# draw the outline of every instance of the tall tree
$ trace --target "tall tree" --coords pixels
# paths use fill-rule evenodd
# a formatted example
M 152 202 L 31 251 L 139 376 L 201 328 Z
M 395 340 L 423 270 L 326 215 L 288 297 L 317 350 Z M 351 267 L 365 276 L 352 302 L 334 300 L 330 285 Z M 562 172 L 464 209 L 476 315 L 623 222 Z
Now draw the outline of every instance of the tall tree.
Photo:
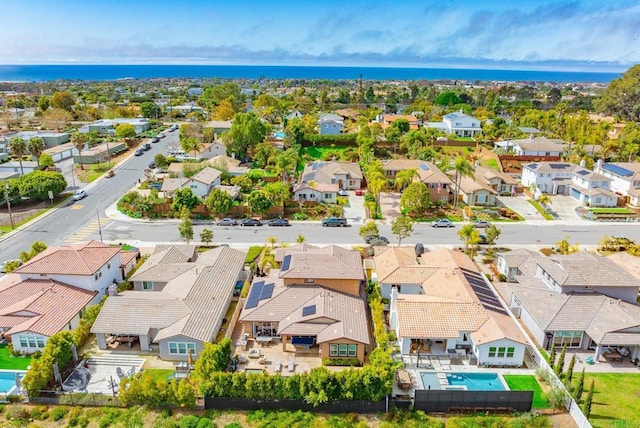
M 417 169 L 413 168 L 414 169 L 410 169 L 399 171 L 396 175 L 395 182 L 396 190 L 400 192 L 406 187 L 412 183 L 415 178 L 418 177 Z
M 248 149 L 263 141 L 268 131 L 268 126 L 261 121 L 256 115 L 251 113 L 236 113 L 230 130 L 223 133 L 221 137 L 226 144 L 229 152 L 234 154 L 238 157 L 244 157 Z
M 193 224 L 190 218 L 190 211 L 186 206 L 182 208 L 180 216 L 181 220 L 178 226 L 179 233 L 181 238 L 185 240 L 188 245 L 193 238 L 194 233 L 193 228 Z
M 73 112 L 73 107 L 75 104 L 75 98 L 70 92 L 66 91 L 60 92 L 54 92 L 54 93 L 51 99 L 51 104 L 53 108 L 57 108 L 65 110 L 69 112 Z
M 40 158 L 45 149 L 45 145 L 44 140 L 40 137 L 35 136 L 35 137 L 30 138 L 28 145 L 28 150 L 31 155 L 36 158 L 38 166 L 40 166 Z
M 183 208 L 187 208 L 190 212 L 201 201 L 199 197 L 189 188 L 180 188 L 174 192 L 173 197 L 172 209 L 177 212 L 181 212 Z
M 81 169 L 84 169 L 82 159 L 82 150 L 84 149 L 90 138 L 88 134 L 79 132 L 77 132 L 71 135 L 71 140 L 74 146 L 78 152 L 78 157 Z
M 455 170 L 456 190 L 454 205 L 457 207 L 459 203 L 461 181 L 464 176 L 471 176 L 473 173 L 473 167 L 469 164 L 465 158 L 461 157 L 457 157 L 454 163 L 453 169 Z
M 131 124 L 122 123 L 116 126 L 115 131 L 115 135 L 119 138 L 128 141 L 135 137 L 136 135 L 135 127 Z
M 585 369 L 583 366 L 580 376 L 578 380 L 578 384 L 575 390 L 574 394 L 575 402 L 579 404 L 583 393 L 584 391 Z
M 17 157 L 19 162 L 21 171 L 21 175 L 24 175 L 22 160 L 23 156 L 27 153 L 27 143 L 20 137 L 11 137 L 8 143 L 8 147 L 13 156 Z
M 590 417 L 592 407 L 594 391 L 594 379 L 592 379 L 591 382 L 587 397 L 583 405 L 582 410 L 583 414 L 588 418 Z
M 403 239 L 411 235 L 413 231 L 413 221 L 409 217 L 402 215 L 393 220 L 391 226 L 392 233 L 398 237 L 398 246 L 400 246 Z
M 247 201 L 248 208 L 251 213 L 257 213 L 261 215 L 266 211 L 272 206 L 272 201 L 264 191 L 260 190 L 256 190 L 248 196 Z
M 462 227 L 457 233 L 460 238 L 465 244 L 465 250 L 470 257 L 473 257 L 475 254 L 475 249 L 477 245 L 480 241 L 480 234 L 473 224 L 467 224 Z
M 233 206 L 233 198 L 228 193 L 223 190 L 214 187 L 210 193 L 205 200 L 205 204 L 214 215 L 219 216 L 226 213 L 230 211 Z
M 402 193 L 400 200 L 400 205 L 401 209 L 405 210 L 409 213 L 414 214 L 417 216 L 421 216 L 430 205 L 430 195 L 429 190 L 426 184 L 421 182 L 411 182 Z
M 640 122 L 640 64 L 633 66 L 628 70 L 619 78 L 611 81 L 600 98 L 595 101 L 595 106 L 598 111 L 605 113 L 619 116 L 628 121 L 636 122 Z

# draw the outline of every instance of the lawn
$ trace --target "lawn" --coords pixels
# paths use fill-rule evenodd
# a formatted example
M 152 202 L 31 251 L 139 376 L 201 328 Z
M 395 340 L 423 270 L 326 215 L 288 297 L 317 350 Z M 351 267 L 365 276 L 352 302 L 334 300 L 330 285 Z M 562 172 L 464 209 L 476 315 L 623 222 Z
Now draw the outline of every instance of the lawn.
M 590 421 L 594 427 L 627 426 L 637 426 L 640 416 L 640 374 L 614 373 L 587 373 L 585 377 L 583 401 L 586 397 L 592 379 L 595 379 L 594 395 Z
M 322 160 L 327 154 L 332 153 L 338 153 L 337 160 L 340 160 L 344 155 L 345 151 L 352 147 L 346 146 L 334 146 L 332 147 L 303 147 L 301 151 L 301 156 L 304 156 L 306 154 L 314 160 Z
M 533 200 L 529 199 L 528 201 L 543 217 L 547 220 L 554 220 L 553 216 L 546 211 L 539 203 Z
M 590 211 L 595 214 L 631 214 L 635 213 L 633 211 L 626 208 L 589 208 L 589 212 Z
M 7 344 L 0 344 L 0 369 L 13 370 L 27 370 L 27 368 L 31 363 L 31 357 L 16 357 L 11 355 Z
M 152 379 L 156 381 L 161 380 L 165 380 L 174 373 L 174 370 L 170 369 L 145 369 L 143 372 L 143 376 L 152 378 Z
M 504 378 L 511 391 L 532 391 L 534 392 L 532 408 L 536 409 L 549 408 L 549 404 L 545 397 L 540 385 L 534 375 L 503 375 Z

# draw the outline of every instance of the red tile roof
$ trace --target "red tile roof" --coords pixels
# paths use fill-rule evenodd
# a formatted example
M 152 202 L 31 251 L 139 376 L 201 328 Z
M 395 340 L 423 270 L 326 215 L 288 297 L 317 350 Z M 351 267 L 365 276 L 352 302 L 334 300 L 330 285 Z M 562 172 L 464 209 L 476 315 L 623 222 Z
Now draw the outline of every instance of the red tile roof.
M 70 321 L 96 296 L 97 292 L 93 292 L 49 279 L 28 279 L 21 282 L 5 281 L 0 282 L 0 326 L 8 330 L 7 334 L 10 335 L 25 331 L 29 331 L 46 336 L 50 336 L 65 328 Z
M 58 247 L 48 248 L 13 272 L 21 274 L 55 274 L 78 275 L 92 275 L 111 260 L 115 256 L 120 252 L 120 247 L 112 246 L 95 241 Z

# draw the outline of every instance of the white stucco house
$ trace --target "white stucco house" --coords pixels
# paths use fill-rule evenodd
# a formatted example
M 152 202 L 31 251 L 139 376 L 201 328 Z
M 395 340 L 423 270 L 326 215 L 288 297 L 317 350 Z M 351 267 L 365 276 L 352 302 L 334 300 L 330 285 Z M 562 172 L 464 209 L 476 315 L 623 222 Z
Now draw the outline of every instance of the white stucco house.
M 337 184 L 331 184 L 319 183 L 315 184 L 311 183 L 300 183 L 293 187 L 293 199 L 297 201 L 313 201 L 322 203 L 337 204 L 337 195 L 339 188 Z
M 477 119 L 460 111 L 447 114 L 442 118 L 442 122 L 427 122 L 426 127 L 429 128 L 435 128 L 440 130 L 447 134 L 455 134 L 459 137 L 473 137 L 482 132 L 480 120 Z
M 167 193 L 168 195 L 172 195 L 177 190 L 183 188 L 188 188 L 192 190 L 193 194 L 202 198 L 207 197 L 213 188 L 220 186 L 222 173 L 220 170 L 210 167 L 205 167 L 205 168 L 190 178 L 183 177 L 173 178 L 165 178 L 160 190 Z
M 485 278 L 475 267 L 472 261 L 462 252 L 446 249 L 433 250 L 416 257 L 413 248 L 399 247 L 388 247 L 374 257 L 375 268 L 372 278 L 380 283 L 382 297 L 389 296 L 390 300 L 389 325 L 396 333 L 402 354 L 418 358 L 432 356 L 446 356 L 452 359 L 468 359 L 470 364 L 485 366 L 522 366 L 527 342 L 526 338 L 491 289 Z
M 319 133 L 323 135 L 333 135 L 340 134 L 344 127 L 344 122 L 343 117 L 335 114 L 329 113 L 320 114 L 320 115 L 317 121 L 319 128 Z
M 594 171 L 611 180 L 610 186 L 610 190 L 622 196 L 627 197 L 629 203 L 636 207 L 640 206 L 640 163 L 618 162 L 605 163 L 598 161 L 594 167 Z

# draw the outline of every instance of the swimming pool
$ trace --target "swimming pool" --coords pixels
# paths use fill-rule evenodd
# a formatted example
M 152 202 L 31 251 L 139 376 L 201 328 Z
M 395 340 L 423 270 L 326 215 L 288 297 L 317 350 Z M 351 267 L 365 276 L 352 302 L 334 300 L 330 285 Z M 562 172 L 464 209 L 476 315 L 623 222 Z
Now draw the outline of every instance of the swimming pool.
M 275 138 L 279 140 L 281 140 L 285 138 L 286 136 L 287 135 L 283 132 L 275 132 L 274 135 Z
M 500 375 L 496 373 L 443 373 L 421 372 L 421 377 L 424 389 L 445 390 L 462 390 L 485 391 L 503 391 L 508 390 Z
M 16 375 L 21 379 L 23 378 L 26 372 L 22 371 L 0 371 L 0 393 L 9 395 L 16 392 Z

